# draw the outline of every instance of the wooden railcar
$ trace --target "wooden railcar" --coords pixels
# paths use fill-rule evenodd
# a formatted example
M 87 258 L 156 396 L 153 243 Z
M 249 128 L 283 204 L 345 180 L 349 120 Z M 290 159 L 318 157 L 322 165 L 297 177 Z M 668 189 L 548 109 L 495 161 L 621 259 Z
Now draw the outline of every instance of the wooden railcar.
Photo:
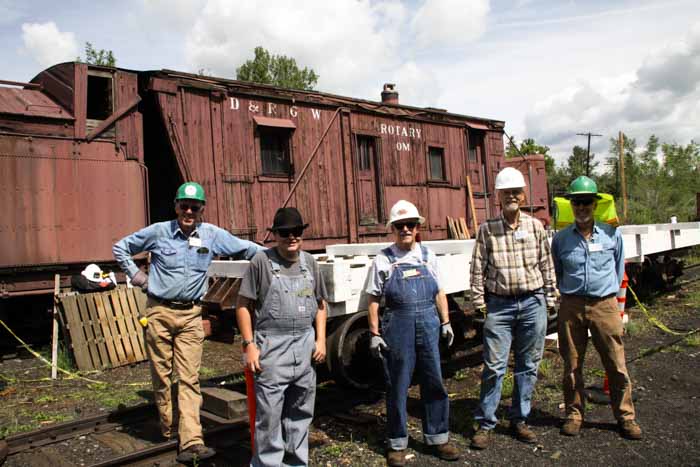
M 465 218 L 471 228 L 499 211 L 493 188 L 495 174 L 504 166 L 503 121 L 454 114 L 444 110 L 400 105 L 394 85 L 385 85 L 380 103 L 315 92 L 306 92 L 171 71 L 137 71 L 90 66 L 82 63 L 63 63 L 43 71 L 29 83 L 20 87 L 0 87 L 0 173 L 3 193 L 10 215 L 0 218 L 0 243 L 13 246 L 0 252 L 0 295 L 7 296 L 45 292 L 53 288 L 53 272 L 74 273 L 90 262 L 112 263 L 111 245 L 122 236 L 155 221 L 172 218 L 172 195 L 183 179 L 201 182 L 209 196 L 204 218 L 244 238 L 263 242 L 275 211 L 285 202 L 299 208 L 310 225 L 305 238 L 305 248 L 318 251 L 331 244 L 387 241 L 386 223 L 389 209 L 399 198 L 413 201 L 427 220 L 421 238 L 435 240 L 448 238 L 447 216 Z M 536 169 L 532 186 L 546 186 L 545 173 Z M 474 219 L 467 190 L 467 177 L 471 181 Z

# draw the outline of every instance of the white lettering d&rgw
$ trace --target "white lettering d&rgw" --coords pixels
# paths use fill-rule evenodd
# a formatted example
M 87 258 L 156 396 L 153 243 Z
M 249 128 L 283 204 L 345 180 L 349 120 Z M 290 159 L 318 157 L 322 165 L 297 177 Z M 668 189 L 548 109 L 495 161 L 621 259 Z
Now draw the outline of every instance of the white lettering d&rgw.
M 270 103 L 268 103 L 268 115 L 274 115 L 276 111 L 276 104 Z
M 312 108 L 311 111 L 314 119 L 319 120 L 320 118 L 320 111 L 321 110 Z
M 289 112 L 290 116 L 295 117 L 297 117 L 298 113 L 298 108 L 295 106 L 291 106 Z
M 239 100 L 235 97 L 230 97 L 230 109 L 233 110 L 239 110 L 240 106 L 240 104 Z

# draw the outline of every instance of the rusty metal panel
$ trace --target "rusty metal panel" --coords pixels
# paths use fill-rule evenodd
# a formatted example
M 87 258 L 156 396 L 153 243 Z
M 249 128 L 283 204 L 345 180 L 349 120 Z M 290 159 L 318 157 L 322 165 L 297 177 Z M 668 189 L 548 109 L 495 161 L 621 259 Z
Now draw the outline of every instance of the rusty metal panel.
M 110 162 L 69 153 L 48 152 L 44 154 L 3 154 L 0 158 L 0 176 L 5 182 L 0 187 L 0 193 L 11 212 L 0 221 L 0 242 L 13 248 L 3 248 L 0 254 L 0 267 L 94 261 L 112 261 L 111 246 L 119 238 L 144 226 L 146 217 L 145 206 L 145 187 L 142 169 L 137 163 L 114 160 Z
M 549 199 L 545 167 L 545 160 L 543 155 L 527 155 L 527 158 L 517 157 L 504 160 L 505 166 L 513 167 L 522 172 L 527 184 L 525 190 L 527 198 L 526 205 L 522 208 L 528 213 L 532 212 L 537 218 L 543 221 L 544 225 L 549 225 L 550 221 L 549 208 Z
M 75 67 L 74 63 L 62 63 L 43 71 L 36 76 L 31 82 L 42 86 L 42 91 L 49 96 L 70 114 L 74 115 L 74 107 L 75 103 L 74 96 Z
M 28 117 L 42 117 L 48 119 L 58 119 L 62 121 L 72 121 L 73 118 L 68 111 L 53 101 L 46 95 L 40 91 L 36 90 L 14 88 L 0 87 L 0 114 L 5 114 Z
M 128 159 L 136 160 L 142 163 L 144 162 L 143 135 L 143 123 L 141 113 L 134 107 L 130 112 L 119 119 L 116 123 L 116 133 L 119 144 L 123 146 Z M 123 105 L 138 97 L 138 89 L 137 74 L 119 70 L 114 75 L 115 102 L 114 109 L 118 109 Z

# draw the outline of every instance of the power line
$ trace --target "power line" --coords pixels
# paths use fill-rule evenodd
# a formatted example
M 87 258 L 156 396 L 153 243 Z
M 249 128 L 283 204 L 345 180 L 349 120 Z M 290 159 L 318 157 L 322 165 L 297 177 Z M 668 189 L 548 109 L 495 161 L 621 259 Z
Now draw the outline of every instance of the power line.
M 577 133 L 578 136 L 587 136 L 588 140 L 587 149 L 586 170 L 586 176 L 590 176 L 590 153 L 591 137 L 600 137 L 604 135 L 597 134 L 593 134 L 589 132 L 587 133 Z

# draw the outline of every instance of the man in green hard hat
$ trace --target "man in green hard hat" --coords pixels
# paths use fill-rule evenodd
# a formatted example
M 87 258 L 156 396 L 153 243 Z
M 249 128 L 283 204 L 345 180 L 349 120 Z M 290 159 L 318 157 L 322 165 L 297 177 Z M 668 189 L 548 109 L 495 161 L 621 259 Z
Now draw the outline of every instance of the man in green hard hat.
M 179 424 L 177 429 L 180 451 L 177 458 L 178 462 L 192 462 L 212 457 L 216 452 L 204 445 L 199 413 L 202 400 L 199 383 L 199 374 L 204 336 L 199 301 L 206 293 L 207 285 L 206 271 L 215 255 L 250 259 L 262 248 L 255 243 L 237 238 L 226 230 L 202 221 L 206 200 L 204 188 L 196 182 L 186 182 L 178 188 L 174 203 L 176 219 L 150 225 L 120 240 L 113 247 L 114 256 L 133 284 L 141 287 L 148 295 L 146 314 L 147 320 L 145 339 L 147 354 L 150 361 L 155 399 L 159 414 L 162 433 L 165 438 L 174 438 L 171 388 L 173 369 L 179 375 L 178 394 Z M 131 256 L 145 251 L 150 252 L 151 260 L 148 274 L 139 270 Z
M 567 196 L 571 203 L 575 220 L 573 224 L 556 233 L 552 242 L 552 252 L 561 298 L 558 322 L 559 349 L 564 362 L 563 386 L 566 417 L 561 431 L 563 435 L 574 436 L 579 434 L 583 422 L 585 402 L 584 396 L 583 365 L 589 333 L 609 378 L 611 405 L 621 436 L 635 440 L 642 439 L 642 431 L 635 419 L 635 412 L 631 392 L 631 382 L 626 368 L 623 341 L 623 323 L 618 309 L 616 296 L 624 276 L 624 260 L 623 241 L 620 231 L 613 226 L 595 221 L 594 214 L 599 197 L 596 183 L 588 177 L 582 175 L 571 182 Z

